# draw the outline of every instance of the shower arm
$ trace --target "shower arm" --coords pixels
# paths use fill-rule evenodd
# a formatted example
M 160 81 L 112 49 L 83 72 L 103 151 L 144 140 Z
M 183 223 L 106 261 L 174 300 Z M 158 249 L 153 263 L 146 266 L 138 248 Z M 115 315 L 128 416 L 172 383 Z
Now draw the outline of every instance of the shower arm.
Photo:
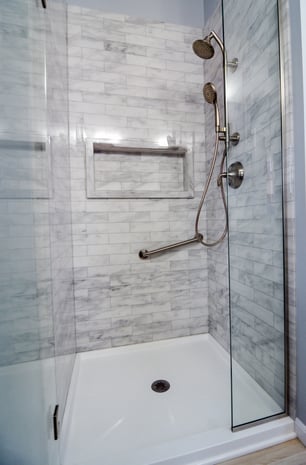
M 198 233 L 194 238 L 183 241 L 165 246 L 160 248 L 149 251 L 145 249 L 141 250 L 139 253 L 139 258 L 144 259 L 146 259 L 153 255 L 154 255 L 162 253 L 191 244 L 198 242 L 201 243 L 203 239 L 203 238 L 202 234 Z
M 230 68 L 234 71 L 237 69 L 239 62 L 238 58 L 234 58 L 230 61 L 227 60 L 226 52 L 223 41 L 221 39 L 218 34 L 214 31 L 211 31 L 208 36 L 208 39 L 210 39 L 214 38 L 217 43 L 219 46 L 223 55 L 223 63 L 224 67 L 226 66 Z
M 219 46 L 224 56 L 225 54 L 225 52 L 224 45 L 220 37 L 213 31 L 211 31 L 208 37 L 210 39 L 214 38 L 217 43 Z

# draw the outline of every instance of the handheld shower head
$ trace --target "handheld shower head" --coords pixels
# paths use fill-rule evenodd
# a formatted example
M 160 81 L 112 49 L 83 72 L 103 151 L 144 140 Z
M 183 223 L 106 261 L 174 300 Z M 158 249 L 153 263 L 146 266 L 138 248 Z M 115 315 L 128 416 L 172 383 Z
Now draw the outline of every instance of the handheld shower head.
M 203 88 L 203 95 L 208 104 L 215 104 L 217 101 L 217 92 L 215 87 L 213 83 L 209 82 L 205 84 Z
M 215 87 L 213 83 L 209 82 L 204 85 L 203 90 L 203 95 L 208 104 L 212 104 L 214 105 L 215 115 L 215 129 L 216 133 L 220 133 L 220 117 L 217 99 L 217 92 Z

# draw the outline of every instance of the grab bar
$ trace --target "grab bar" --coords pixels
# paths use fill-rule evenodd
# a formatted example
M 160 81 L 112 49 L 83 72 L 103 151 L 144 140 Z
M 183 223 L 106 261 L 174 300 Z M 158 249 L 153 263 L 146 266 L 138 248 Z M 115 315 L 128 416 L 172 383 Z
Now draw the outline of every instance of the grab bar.
M 198 234 L 198 235 L 191 239 L 172 244 L 156 249 L 149 251 L 145 249 L 143 249 L 139 251 L 139 258 L 142 259 L 146 259 L 153 255 L 166 252 L 170 250 L 185 246 L 196 242 L 200 242 L 204 239 L 203 238 L 202 234 Z
M 137 155 L 160 155 L 180 157 L 185 157 L 187 152 L 187 148 L 180 146 L 154 147 L 144 147 L 128 146 L 124 146 L 112 144 L 107 143 L 93 142 L 93 152 L 96 154 L 112 153 L 126 155 L 132 154 Z

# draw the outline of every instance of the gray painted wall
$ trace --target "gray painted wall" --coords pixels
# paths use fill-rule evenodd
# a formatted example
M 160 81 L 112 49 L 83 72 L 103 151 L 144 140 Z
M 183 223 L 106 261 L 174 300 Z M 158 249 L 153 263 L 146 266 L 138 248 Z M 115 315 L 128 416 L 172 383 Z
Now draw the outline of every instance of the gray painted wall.
M 295 172 L 296 182 L 296 242 L 297 248 L 296 271 L 296 287 L 297 335 L 297 417 L 306 425 L 306 372 L 305 365 L 306 343 L 305 331 L 306 325 L 306 288 L 305 284 L 306 270 L 306 243 L 305 239 L 306 223 L 305 173 L 305 153 L 304 126 L 304 116 L 303 97 L 303 72 L 302 47 L 300 5 L 300 1 L 290 0 L 291 18 L 292 55 L 293 67 L 293 96 L 294 118 L 295 154 L 295 164 L 296 168 Z M 306 57 L 306 49 L 304 49 L 304 61 Z M 306 81 L 304 85 L 304 90 L 306 90 Z
M 220 1 L 218 0 L 204 0 L 204 12 L 205 24 L 208 20 L 217 9 L 220 5 Z
M 165 0 L 153 0 L 155 1 L 144 0 L 68 0 L 68 3 L 74 5 L 78 5 L 85 8 L 91 8 L 100 9 L 100 11 L 120 14 L 140 17 L 178 24 L 197 27 L 203 27 L 203 0 Z

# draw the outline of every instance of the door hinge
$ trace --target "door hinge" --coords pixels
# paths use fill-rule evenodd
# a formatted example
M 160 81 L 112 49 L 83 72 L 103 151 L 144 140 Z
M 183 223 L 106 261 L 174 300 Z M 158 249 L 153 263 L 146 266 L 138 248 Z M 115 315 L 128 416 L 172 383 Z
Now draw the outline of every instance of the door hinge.
M 59 412 L 59 405 L 56 405 L 55 408 L 53 415 L 53 426 L 54 436 L 54 440 L 58 440 L 59 439 L 60 429 Z

